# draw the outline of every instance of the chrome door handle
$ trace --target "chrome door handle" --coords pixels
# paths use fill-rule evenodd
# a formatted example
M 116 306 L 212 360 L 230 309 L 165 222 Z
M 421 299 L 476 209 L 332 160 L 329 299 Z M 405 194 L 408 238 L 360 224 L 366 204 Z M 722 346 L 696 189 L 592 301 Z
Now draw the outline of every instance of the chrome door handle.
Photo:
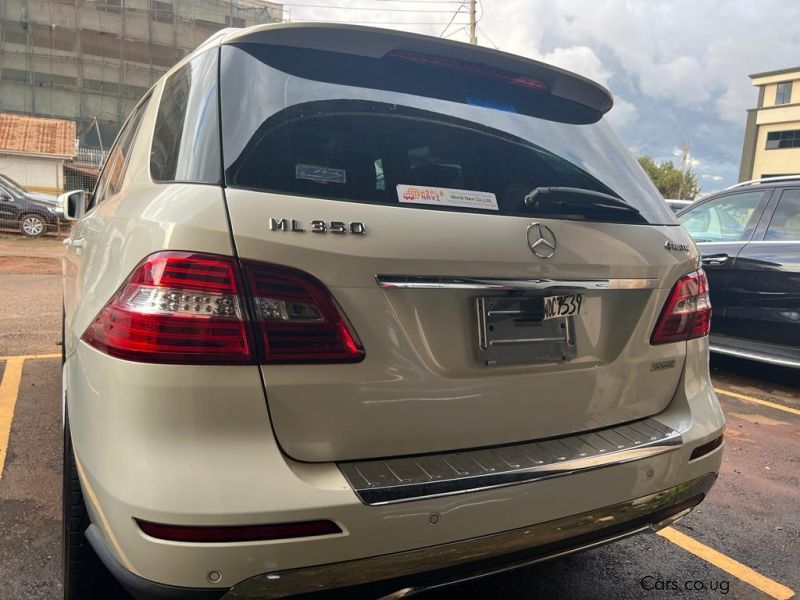
M 702 257 L 701 261 L 704 266 L 720 266 L 726 264 L 729 258 L 728 254 L 715 254 Z

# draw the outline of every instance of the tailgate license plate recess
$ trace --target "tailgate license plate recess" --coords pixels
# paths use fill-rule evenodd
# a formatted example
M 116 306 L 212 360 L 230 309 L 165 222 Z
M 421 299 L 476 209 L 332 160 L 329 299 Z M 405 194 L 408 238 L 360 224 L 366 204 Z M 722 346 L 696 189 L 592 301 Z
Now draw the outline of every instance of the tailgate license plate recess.
M 568 361 L 576 357 L 574 317 L 581 313 L 584 297 L 580 294 L 562 296 L 510 298 L 506 297 L 476 297 L 476 309 L 478 325 L 478 360 L 488 366 L 511 364 L 527 364 Z

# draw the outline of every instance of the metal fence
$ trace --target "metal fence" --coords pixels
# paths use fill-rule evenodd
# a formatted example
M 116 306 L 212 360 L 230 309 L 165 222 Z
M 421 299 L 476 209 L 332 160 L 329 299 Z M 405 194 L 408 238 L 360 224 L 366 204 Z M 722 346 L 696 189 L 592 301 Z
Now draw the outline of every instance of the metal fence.
M 0 191 L 0 237 L 22 237 L 33 238 L 46 236 L 62 238 L 67 236 L 71 228 L 71 224 L 58 218 L 55 212 L 55 196 L 37 194 L 21 188 Z M 107 153 L 96 148 L 79 148 L 74 159 L 64 162 L 63 184 L 65 192 L 81 189 L 91 193 L 94 189 L 100 170 Z
M 107 156 L 107 152 L 96 148 L 89 148 L 81 147 L 77 149 L 76 156 L 71 160 L 64 163 L 64 187 L 65 191 L 69 191 L 81 189 L 91 193 L 94 188 L 102 166 Z

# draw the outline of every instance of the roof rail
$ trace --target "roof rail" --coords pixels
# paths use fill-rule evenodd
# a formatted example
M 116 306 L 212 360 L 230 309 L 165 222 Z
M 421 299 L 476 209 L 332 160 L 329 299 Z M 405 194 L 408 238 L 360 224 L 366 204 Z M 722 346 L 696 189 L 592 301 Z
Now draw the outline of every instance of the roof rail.
M 759 184 L 776 182 L 785 181 L 800 180 L 800 174 L 795 175 L 790 175 L 770 177 L 750 180 L 737 183 L 724 189 L 728 190 L 745 186 Z

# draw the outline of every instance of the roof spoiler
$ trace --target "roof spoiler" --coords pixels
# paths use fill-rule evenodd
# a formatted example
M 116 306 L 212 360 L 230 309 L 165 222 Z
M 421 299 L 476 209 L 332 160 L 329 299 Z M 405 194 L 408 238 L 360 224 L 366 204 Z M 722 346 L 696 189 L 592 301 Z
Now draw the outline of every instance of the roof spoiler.
M 324 50 L 378 59 L 392 52 L 403 51 L 426 54 L 483 65 L 487 67 L 515 73 L 545 82 L 552 95 L 584 106 L 596 112 L 598 120 L 613 107 L 613 97 L 606 88 L 588 79 L 565 70 L 530 59 L 484 47 L 407 32 L 344 24 L 294 22 L 290 23 L 270 24 L 237 30 L 222 40 L 222 44 L 245 43 L 260 43 L 316 50 Z

